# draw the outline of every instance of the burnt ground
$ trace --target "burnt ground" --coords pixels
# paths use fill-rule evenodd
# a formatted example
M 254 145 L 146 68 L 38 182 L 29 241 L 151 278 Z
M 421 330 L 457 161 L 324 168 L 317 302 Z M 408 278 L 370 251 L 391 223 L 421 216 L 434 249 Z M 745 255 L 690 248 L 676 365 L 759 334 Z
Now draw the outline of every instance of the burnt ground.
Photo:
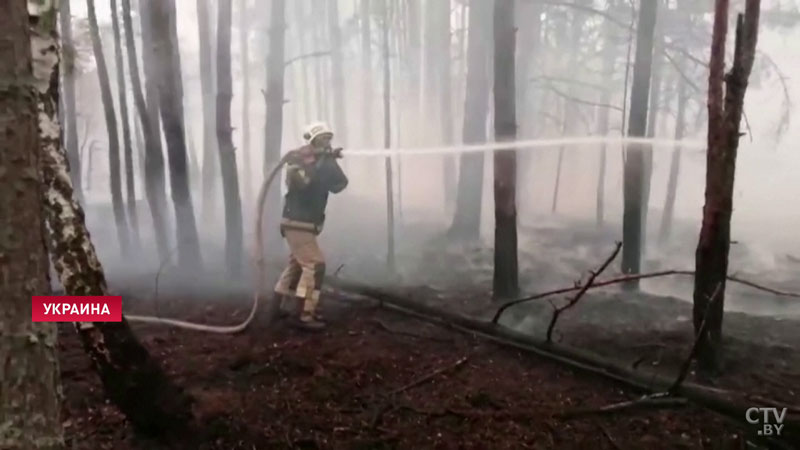
M 745 431 L 714 414 L 691 406 L 634 410 L 565 418 L 558 415 L 636 398 L 641 394 L 602 379 L 571 371 L 563 366 L 360 302 L 344 299 L 324 303 L 331 325 L 325 333 L 308 334 L 279 323 L 269 329 L 258 323 L 244 334 L 233 336 L 207 334 L 134 324 L 135 331 L 176 382 L 185 387 L 196 400 L 194 409 L 209 449 L 332 448 L 584 448 L 607 449 L 632 448 L 702 448 L 713 449 L 744 448 Z M 120 413 L 104 401 L 99 382 L 73 331 L 64 326 L 61 336 L 61 367 L 65 392 L 64 415 L 72 449 L 155 449 L 160 447 L 136 437 Z M 246 315 L 247 298 L 226 299 L 228 307 L 194 301 L 164 300 L 168 311 L 194 320 L 207 322 L 234 321 Z M 130 309 L 152 311 L 152 304 L 141 303 Z

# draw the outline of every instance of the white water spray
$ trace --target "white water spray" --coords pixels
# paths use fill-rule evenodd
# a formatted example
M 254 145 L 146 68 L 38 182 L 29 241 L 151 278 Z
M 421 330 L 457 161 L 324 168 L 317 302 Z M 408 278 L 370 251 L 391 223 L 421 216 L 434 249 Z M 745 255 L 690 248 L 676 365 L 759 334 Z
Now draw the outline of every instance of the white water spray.
M 348 149 L 343 152 L 346 157 L 369 157 L 403 155 L 436 155 L 470 153 L 497 150 L 528 150 L 552 147 L 594 145 L 600 144 L 611 145 L 644 145 L 656 147 L 672 148 L 677 147 L 695 150 L 704 150 L 707 146 L 706 141 L 675 140 L 647 138 L 601 136 L 585 136 L 548 139 L 537 139 L 520 141 L 494 142 L 472 145 L 460 145 L 436 147 L 356 149 Z
M 661 146 L 672 148 L 678 146 L 685 149 L 704 150 L 707 144 L 700 141 L 671 140 L 644 138 L 616 137 L 599 137 L 588 136 L 566 138 L 487 143 L 476 145 L 463 145 L 423 148 L 361 149 L 345 150 L 344 157 L 374 157 L 398 155 L 429 155 L 477 152 L 493 150 L 528 149 L 596 144 L 617 145 L 640 145 Z M 263 251 L 263 217 L 267 194 L 275 178 L 287 161 L 286 153 L 272 170 L 262 185 L 256 205 L 255 244 L 253 259 L 255 278 L 255 284 L 253 302 L 248 317 L 241 323 L 229 326 L 218 326 L 194 323 L 180 320 L 149 316 L 125 315 L 127 321 L 167 325 L 183 329 L 224 334 L 232 334 L 244 331 L 254 319 L 258 307 L 263 286 L 265 263 Z M 278 305 L 270 305 L 272 309 Z

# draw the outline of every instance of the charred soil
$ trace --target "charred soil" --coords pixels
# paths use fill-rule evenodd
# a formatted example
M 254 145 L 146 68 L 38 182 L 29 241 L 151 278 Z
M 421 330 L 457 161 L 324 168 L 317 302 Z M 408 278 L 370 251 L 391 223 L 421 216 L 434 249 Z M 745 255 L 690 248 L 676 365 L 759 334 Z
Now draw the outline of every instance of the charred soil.
M 690 405 L 581 415 L 566 419 L 565 414 L 634 399 L 642 394 L 607 381 L 569 370 L 550 362 L 363 303 L 341 299 L 325 302 L 324 311 L 331 325 L 322 334 L 299 331 L 279 322 L 268 328 L 261 321 L 239 336 L 214 335 L 150 326 L 134 326 L 138 335 L 171 376 L 193 396 L 201 444 L 192 448 L 215 449 L 327 448 L 560 448 L 694 448 L 743 448 L 746 431 L 716 415 Z M 164 446 L 138 438 L 120 413 L 104 399 L 99 382 L 71 327 L 61 328 L 60 354 L 65 396 L 64 419 L 71 449 L 156 449 Z M 167 311 L 199 321 L 235 320 L 245 317 L 248 305 L 243 299 L 225 299 L 228 306 L 184 300 L 169 301 Z M 130 307 L 138 312 L 152 311 L 152 304 L 145 302 Z

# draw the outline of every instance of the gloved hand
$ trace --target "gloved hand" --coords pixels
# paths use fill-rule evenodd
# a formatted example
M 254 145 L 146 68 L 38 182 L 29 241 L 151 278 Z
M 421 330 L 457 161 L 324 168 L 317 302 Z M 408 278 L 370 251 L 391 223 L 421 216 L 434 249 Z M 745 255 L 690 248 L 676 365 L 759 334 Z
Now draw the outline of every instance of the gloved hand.
M 341 158 L 343 157 L 342 152 L 343 148 L 339 147 L 340 148 L 337 148 L 330 150 L 330 154 L 335 158 Z

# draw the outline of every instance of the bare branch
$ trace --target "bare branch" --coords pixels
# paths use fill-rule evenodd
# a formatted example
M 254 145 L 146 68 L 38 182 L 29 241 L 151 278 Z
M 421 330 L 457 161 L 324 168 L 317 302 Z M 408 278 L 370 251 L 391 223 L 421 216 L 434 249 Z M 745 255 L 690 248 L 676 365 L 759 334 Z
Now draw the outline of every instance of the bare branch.
M 572 96 L 549 84 L 543 87 L 551 91 L 560 97 L 564 99 L 572 102 L 590 106 L 598 107 L 607 108 L 622 112 L 623 110 L 622 108 L 614 105 L 607 104 L 603 104 L 582 99 Z
M 694 276 L 696 272 L 687 270 L 666 270 L 656 272 L 641 274 L 632 274 L 616 277 L 606 280 L 596 282 L 588 288 L 596 288 L 637 280 L 653 278 L 676 275 L 685 275 Z M 559 294 L 575 291 L 581 289 L 580 285 L 566 288 L 562 288 L 514 300 L 507 302 L 500 306 L 491 322 L 496 324 L 504 311 L 508 308 L 515 305 L 530 301 L 537 300 Z M 800 293 L 790 292 L 764 286 L 751 281 L 745 280 L 738 277 L 728 275 L 727 280 L 759 290 L 771 293 L 777 296 L 800 298 Z
M 622 247 L 622 242 L 617 242 L 614 251 L 596 271 L 592 271 L 588 281 L 582 286 L 577 294 L 564 306 L 555 309 L 548 327 L 546 335 L 546 341 L 551 343 L 552 333 L 558 318 L 562 312 L 576 305 L 580 299 L 592 285 L 594 281 L 611 263 L 616 257 Z
M 662 49 L 662 53 L 675 70 L 679 75 L 695 92 L 700 93 L 704 92 L 683 72 L 679 65 L 674 59 L 666 50 L 666 48 Z
M 284 64 L 285 69 L 286 68 L 293 63 L 301 60 L 319 57 L 328 56 L 332 53 L 329 51 L 316 51 L 313 52 L 297 56 L 287 60 Z

